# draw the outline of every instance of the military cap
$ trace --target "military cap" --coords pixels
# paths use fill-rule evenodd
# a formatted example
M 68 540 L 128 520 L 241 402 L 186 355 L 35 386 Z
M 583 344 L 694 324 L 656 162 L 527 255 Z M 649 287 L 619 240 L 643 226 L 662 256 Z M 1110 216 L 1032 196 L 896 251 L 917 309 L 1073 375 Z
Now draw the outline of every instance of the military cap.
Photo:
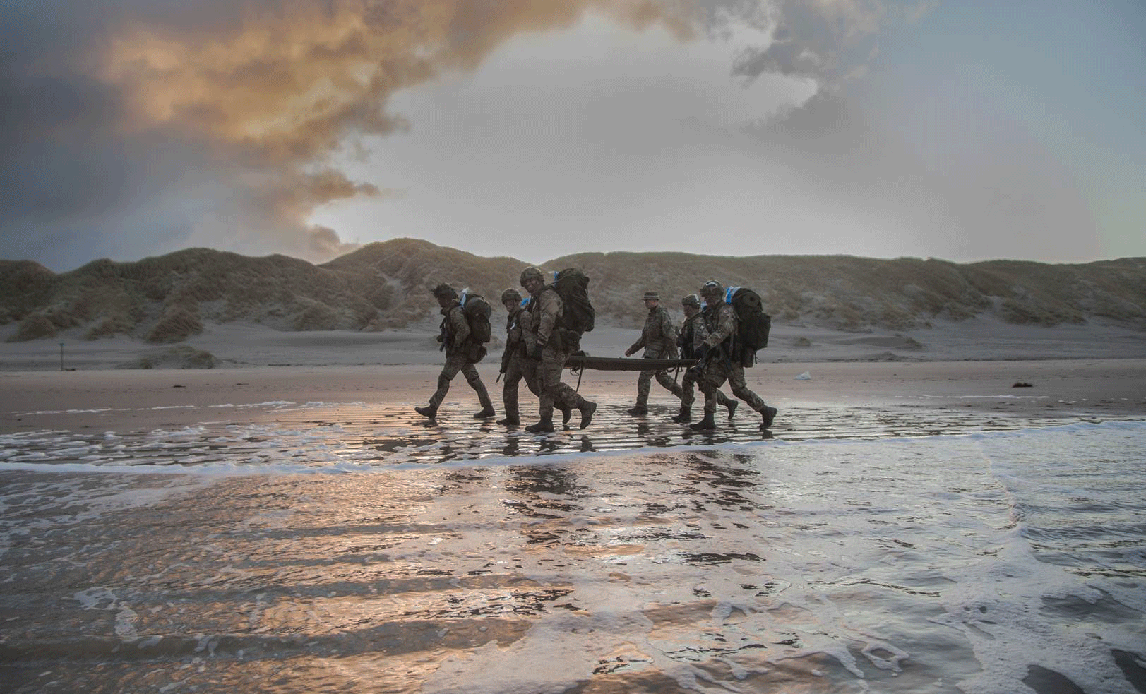
M 501 297 L 502 304 L 508 301 L 512 301 L 516 304 L 522 300 L 522 296 L 518 290 L 514 288 L 508 288 L 502 292 Z
M 432 293 L 436 298 L 448 297 L 449 298 L 455 298 L 458 296 L 456 290 L 449 285 L 444 283 L 442 283 L 433 288 Z
M 724 287 L 720 282 L 713 280 L 708 280 L 702 287 L 700 293 L 703 296 L 712 296 L 710 295 L 722 296 L 724 292 Z
M 700 297 L 696 294 L 691 294 L 687 296 L 682 298 L 681 302 L 682 306 L 689 306 L 699 308 L 701 304 Z
M 531 266 L 523 270 L 520 277 L 520 283 L 523 287 L 529 279 L 537 279 L 544 282 L 544 275 L 539 268 Z
M 659 293 L 655 291 L 646 291 L 644 294 L 643 300 L 654 300 L 659 301 Z

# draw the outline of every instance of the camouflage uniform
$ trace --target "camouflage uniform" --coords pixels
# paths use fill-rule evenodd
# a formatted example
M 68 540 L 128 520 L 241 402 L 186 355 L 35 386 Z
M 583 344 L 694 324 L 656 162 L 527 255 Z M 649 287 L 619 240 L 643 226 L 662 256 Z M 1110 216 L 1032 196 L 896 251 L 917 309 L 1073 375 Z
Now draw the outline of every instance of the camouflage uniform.
M 699 352 L 700 346 L 708 335 L 702 313 L 698 312 L 692 316 L 685 319 L 678 338 L 678 345 L 681 350 L 681 357 L 685 359 L 696 359 Z M 694 393 L 697 380 L 697 375 L 695 371 L 688 369 L 682 379 L 681 386 L 681 417 L 690 411 L 695 399 Z M 728 409 L 730 419 L 738 403 L 728 398 L 723 392 L 718 389 L 715 396 L 719 405 Z M 688 419 L 678 419 L 687 423 Z
M 700 390 L 705 394 L 705 419 L 710 421 L 716 410 L 718 389 L 727 380 L 734 395 L 748 404 L 753 410 L 766 416 L 767 406 L 761 398 L 747 387 L 743 364 L 728 353 L 732 337 L 736 334 L 737 320 L 735 309 L 725 302 L 709 300 L 709 304 L 702 314 L 704 327 L 708 334 L 703 340 L 712 355 L 704 366 L 703 374 L 699 381 Z
M 440 338 L 446 351 L 446 362 L 438 378 L 437 389 L 429 401 L 429 409 L 432 416 L 445 398 L 453 378 L 460 372 L 477 394 L 484 413 L 493 413 L 493 404 L 474 364 L 469 362 L 469 347 L 467 340 L 470 334 L 470 328 L 460 303 L 455 299 L 450 306 L 441 310 L 444 317 L 441 326 L 442 332 Z
M 530 312 L 521 305 L 507 315 L 507 337 L 500 370 L 504 375 L 502 396 L 506 419 L 505 423 L 517 423 L 520 417 L 519 402 L 519 383 L 524 379 L 528 388 L 535 396 L 539 394 L 535 379 L 536 373 L 535 369 L 527 376 L 526 365 L 526 355 L 532 347 L 531 340 L 527 341 L 526 337 L 532 337 L 527 328 L 531 318 Z
M 641 336 L 629 349 L 628 354 L 644 349 L 643 357 L 647 359 L 677 358 L 676 329 L 666 309 L 658 305 L 649 309 Z M 679 398 L 683 398 L 683 389 L 668 374 L 667 370 L 641 370 L 638 380 L 637 402 L 633 410 L 642 411 L 646 409 L 651 387 L 651 381 L 655 377 L 658 383 Z
M 586 411 L 595 410 L 595 405 L 581 396 L 568 385 L 561 381 L 561 373 L 567 359 L 573 350 L 573 345 L 567 345 L 555 325 L 563 310 L 561 298 L 552 286 L 543 285 L 530 303 L 528 333 L 525 337 L 531 354 L 535 354 L 538 345 L 541 349 L 541 360 L 531 358 L 525 361 L 525 377 L 528 383 L 532 378 L 539 392 L 539 414 L 542 421 L 551 421 L 555 406 L 565 409 L 576 408 L 583 412 L 583 424 L 589 423 L 584 419 Z

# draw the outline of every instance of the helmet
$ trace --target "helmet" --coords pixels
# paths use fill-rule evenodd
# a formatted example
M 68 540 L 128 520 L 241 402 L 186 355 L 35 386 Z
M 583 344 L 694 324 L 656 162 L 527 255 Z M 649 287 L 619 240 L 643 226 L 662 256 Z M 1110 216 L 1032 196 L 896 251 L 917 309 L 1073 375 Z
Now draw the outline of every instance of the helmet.
M 716 296 L 722 297 L 724 293 L 724 287 L 720 282 L 713 280 L 709 280 L 701 287 L 700 294 L 705 297 Z
M 520 283 L 523 287 L 529 279 L 534 279 L 544 281 L 544 275 L 539 268 L 531 266 L 523 270 L 520 277 Z
M 512 301 L 516 304 L 521 302 L 522 297 L 519 291 L 514 288 L 508 288 L 501 293 L 501 300 L 503 304 L 508 301 Z
M 701 304 L 700 297 L 696 294 L 690 294 L 682 299 L 681 302 L 682 306 L 689 307 L 699 308 Z
M 432 293 L 436 298 L 457 298 L 457 292 L 449 284 L 442 283 L 433 288 Z

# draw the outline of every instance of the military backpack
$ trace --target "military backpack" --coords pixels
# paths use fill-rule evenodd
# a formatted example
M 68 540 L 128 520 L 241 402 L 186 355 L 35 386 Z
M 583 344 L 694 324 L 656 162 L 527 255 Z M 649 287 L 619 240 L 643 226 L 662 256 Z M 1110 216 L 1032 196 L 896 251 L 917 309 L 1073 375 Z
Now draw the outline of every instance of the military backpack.
M 725 301 L 734 308 L 738 321 L 738 326 L 735 341 L 736 347 L 740 352 L 743 366 L 751 366 L 755 361 L 756 351 L 767 347 L 771 324 L 771 316 L 764 312 L 761 298 L 754 290 L 743 287 L 730 287 L 726 290 Z
M 595 323 L 595 311 L 588 297 L 587 288 L 590 280 L 579 269 L 571 268 L 555 273 L 553 286 L 562 301 L 563 310 L 558 327 L 574 332 L 579 335 L 593 330 Z
M 482 344 L 489 342 L 492 335 L 490 319 L 491 313 L 491 308 L 487 301 L 480 295 L 475 293 L 463 292 L 460 298 L 460 303 L 470 329 L 470 340 L 475 343 Z

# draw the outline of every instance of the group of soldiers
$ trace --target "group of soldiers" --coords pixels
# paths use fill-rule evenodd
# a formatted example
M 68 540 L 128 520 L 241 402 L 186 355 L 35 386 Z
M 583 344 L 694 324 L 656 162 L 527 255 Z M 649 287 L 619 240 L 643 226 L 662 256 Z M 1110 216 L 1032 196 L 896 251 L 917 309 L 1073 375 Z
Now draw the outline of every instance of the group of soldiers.
M 743 355 L 736 353 L 737 313 L 725 300 L 723 285 L 710 280 L 696 293 L 681 299 L 685 319 L 679 331 L 655 292 L 646 292 L 643 299 L 648 314 L 640 337 L 624 354 L 629 357 L 643 349 L 645 359 L 697 359 L 697 366 L 687 370 L 679 385 L 664 369 L 642 370 L 638 378 L 637 401 L 627 412 L 634 416 L 646 415 L 652 379 L 681 399 L 680 411 L 672 420 L 698 431 L 715 429 L 716 408 L 724 406 L 731 421 L 739 404 L 719 390 L 726 380 L 733 394 L 761 415 L 761 429 L 770 429 L 777 412 L 746 386 Z M 574 409 L 579 410 L 581 430 L 589 426 L 597 407 L 560 379 L 567 359 L 579 348 L 580 334 L 561 328 L 562 298 L 537 267 L 527 267 L 521 274 L 520 283 L 531 298 L 526 302 L 516 288 L 505 289 L 500 298 L 507 312 L 505 349 L 502 360 L 504 418 L 496 422 L 509 427 L 520 425 L 519 386 L 522 379 L 539 401 L 539 420 L 525 429 L 532 433 L 554 432 L 553 411 L 561 410 L 563 426 L 568 424 Z M 482 408 L 473 417 L 483 419 L 496 416 L 490 396 L 476 369 L 469 327 L 456 291 L 445 283 L 432 289 L 444 315 L 440 337 L 447 358 L 428 406 L 414 408 L 425 417 L 434 418 L 455 376 L 461 372 L 477 394 Z M 691 422 L 696 386 L 704 395 L 704 415 L 698 422 Z

